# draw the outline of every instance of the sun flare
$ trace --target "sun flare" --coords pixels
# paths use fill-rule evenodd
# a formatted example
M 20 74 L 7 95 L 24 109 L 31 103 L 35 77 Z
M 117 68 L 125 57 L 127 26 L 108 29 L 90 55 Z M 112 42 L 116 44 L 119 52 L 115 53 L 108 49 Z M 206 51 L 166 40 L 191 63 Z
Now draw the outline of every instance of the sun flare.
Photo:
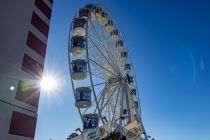
M 51 91 L 57 88 L 58 84 L 56 78 L 52 76 L 48 75 L 47 76 L 43 76 L 42 81 L 41 79 L 40 85 L 42 89 L 47 91 Z

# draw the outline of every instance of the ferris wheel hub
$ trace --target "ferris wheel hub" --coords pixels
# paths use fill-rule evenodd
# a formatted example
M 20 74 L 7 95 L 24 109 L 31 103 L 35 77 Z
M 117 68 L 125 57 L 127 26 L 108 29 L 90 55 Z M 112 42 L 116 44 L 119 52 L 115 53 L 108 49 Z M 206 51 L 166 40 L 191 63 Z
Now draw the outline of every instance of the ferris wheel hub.
M 120 82 L 122 79 L 121 77 L 117 77 L 113 78 L 110 78 L 108 81 L 108 83 L 112 84 Z

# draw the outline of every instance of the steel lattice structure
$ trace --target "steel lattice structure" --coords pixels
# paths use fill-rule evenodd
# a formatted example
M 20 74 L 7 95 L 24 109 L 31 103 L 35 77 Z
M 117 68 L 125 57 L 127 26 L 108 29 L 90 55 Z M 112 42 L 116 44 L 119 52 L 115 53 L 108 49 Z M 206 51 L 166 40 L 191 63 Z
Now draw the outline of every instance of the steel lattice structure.
M 69 66 L 72 86 L 75 97 L 77 107 L 81 118 L 83 122 L 88 117 L 97 118 L 98 123 L 96 126 L 108 124 L 111 129 L 117 124 L 121 125 L 123 127 L 135 120 L 137 120 L 140 132 L 144 139 L 147 140 L 148 138 L 143 125 L 141 115 L 139 95 L 136 78 L 134 73 L 134 69 L 123 37 L 116 24 L 116 22 L 111 13 L 104 8 L 104 6 L 96 4 L 90 4 L 82 8 L 75 15 L 70 28 L 69 37 Z

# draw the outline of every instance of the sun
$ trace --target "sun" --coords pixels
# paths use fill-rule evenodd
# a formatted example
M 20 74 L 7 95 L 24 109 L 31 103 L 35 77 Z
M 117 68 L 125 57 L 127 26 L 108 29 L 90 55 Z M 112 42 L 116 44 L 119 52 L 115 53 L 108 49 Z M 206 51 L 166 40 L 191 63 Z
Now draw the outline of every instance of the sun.
M 47 91 L 51 91 L 55 90 L 58 86 L 58 82 L 57 82 L 56 78 L 50 75 L 46 75 L 48 76 L 43 76 L 41 81 L 40 84 L 40 85 L 42 89 Z

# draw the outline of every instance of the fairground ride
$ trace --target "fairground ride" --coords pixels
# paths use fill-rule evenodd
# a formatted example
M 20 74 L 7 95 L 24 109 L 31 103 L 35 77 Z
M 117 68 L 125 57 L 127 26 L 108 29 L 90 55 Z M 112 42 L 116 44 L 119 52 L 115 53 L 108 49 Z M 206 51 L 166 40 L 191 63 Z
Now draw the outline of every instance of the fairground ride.
M 67 140 L 105 140 L 116 139 L 144 140 L 153 139 L 147 135 L 142 122 L 140 106 L 139 93 L 133 67 L 125 42 L 121 33 L 117 27 L 115 19 L 112 16 L 102 5 L 96 4 L 88 4 L 77 12 L 74 17 L 70 27 L 68 47 L 69 65 L 72 87 L 75 99 L 75 105 L 77 108 L 83 124 L 83 130 L 77 129 L 82 134 L 72 133 Z

